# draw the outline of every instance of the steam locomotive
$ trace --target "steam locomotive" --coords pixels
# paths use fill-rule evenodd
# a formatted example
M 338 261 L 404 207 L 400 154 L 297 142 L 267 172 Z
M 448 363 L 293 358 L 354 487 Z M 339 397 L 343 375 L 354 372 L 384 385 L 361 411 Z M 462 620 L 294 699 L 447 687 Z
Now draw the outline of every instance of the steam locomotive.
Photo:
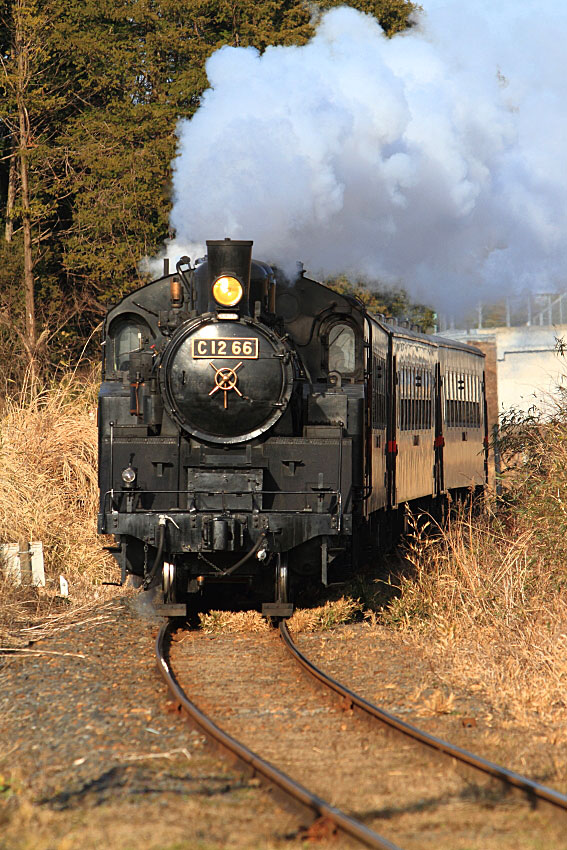
M 481 489 L 487 480 L 484 357 L 477 348 L 419 333 L 370 314 L 356 298 L 336 292 L 307 277 L 300 268 L 292 281 L 265 263 L 252 259 L 252 241 L 207 241 L 207 257 L 194 265 L 184 256 L 170 272 L 125 297 L 106 317 L 103 344 L 103 374 L 99 400 L 100 510 L 98 532 L 115 536 L 112 550 L 121 568 L 122 582 L 131 574 L 146 590 L 161 583 L 166 613 L 181 614 L 191 596 L 211 584 L 246 581 L 268 597 L 261 608 L 266 616 L 285 617 L 291 614 L 290 584 L 299 591 L 309 576 L 327 585 L 337 574 L 355 570 L 363 545 L 383 546 L 400 527 L 405 506 L 437 511 L 449 497 Z

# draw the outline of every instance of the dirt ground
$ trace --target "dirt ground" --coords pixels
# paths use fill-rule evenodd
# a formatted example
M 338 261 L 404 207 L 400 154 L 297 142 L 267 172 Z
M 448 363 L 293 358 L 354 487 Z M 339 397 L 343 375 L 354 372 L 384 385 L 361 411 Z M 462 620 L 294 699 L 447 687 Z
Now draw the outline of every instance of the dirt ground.
M 160 622 L 137 598 L 104 603 L 78 622 L 17 653 L 0 656 L 0 850 L 119 850 L 216 850 L 220 848 L 304 848 L 302 818 L 276 805 L 271 795 L 220 758 L 178 715 L 155 669 L 154 638 Z M 546 811 L 533 811 L 513 797 L 502 800 L 498 790 L 477 784 L 444 761 L 432 760 L 359 720 L 313 686 L 285 655 L 276 634 L 206 634 L 189 632 L 173 645 L 172 657 L 184 686 L 216 720 L 298 779 L 351 811 L 404 848 L 556 850 L 567 847 L 567 827 Z M 372 700 L 434 732 L 565 791 L 567 752 L 551 745 L 553 729 L 513 729 L 474 693 L 454 692 L 442 670 L 432 669 L 404 634 L 363 623 L 297 639 L 314 660 Z M 341 839 L 323 840 L 323 846 L 346 847 Z

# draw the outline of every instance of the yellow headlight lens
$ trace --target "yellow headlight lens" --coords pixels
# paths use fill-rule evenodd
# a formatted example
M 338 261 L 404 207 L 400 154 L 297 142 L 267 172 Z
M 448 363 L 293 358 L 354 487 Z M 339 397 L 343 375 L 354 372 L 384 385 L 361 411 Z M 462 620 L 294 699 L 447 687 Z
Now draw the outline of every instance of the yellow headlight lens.
M 223 275 L 214 282 L 212 289 L 214 299 L 223 306 L 230 307 L 234 307 L 241 300 L 243 293 L 242 285 L 236 278 L 229 276 Z

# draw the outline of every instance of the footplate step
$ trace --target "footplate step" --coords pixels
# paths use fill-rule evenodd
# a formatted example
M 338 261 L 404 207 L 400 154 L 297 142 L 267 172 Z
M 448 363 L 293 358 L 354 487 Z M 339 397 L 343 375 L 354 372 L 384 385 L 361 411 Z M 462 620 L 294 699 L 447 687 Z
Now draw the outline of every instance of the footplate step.
M 293 613 L 293 603 L 275 602 L 270 603 L 262 603 L 262 616 L 267 618 L 272 617 L 290 618 Z

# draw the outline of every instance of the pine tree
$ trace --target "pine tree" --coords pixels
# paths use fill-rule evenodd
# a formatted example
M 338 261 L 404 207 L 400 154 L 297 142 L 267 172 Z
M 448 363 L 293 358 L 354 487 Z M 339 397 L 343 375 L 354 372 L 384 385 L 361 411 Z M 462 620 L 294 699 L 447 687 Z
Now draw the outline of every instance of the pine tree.
M 338 6 L 348 5 L 377 19 L 388 36 L 392 36 L 412 26 L 412 17 L 420 7 L 410 0 L 350 0 L 346 4 L 340 0 L 321 0 L 318 4 L 323 10 Z
M 4 239 L 6 264 L 2 263 L 2 284 L 7 283 L 3 309 L 0 313 L 2 327 L 15 330 L 26 357 L 33 379 L 37 370 L 37 359 L 47 339 L 47 330 L 38 331 L 35 277 L 37 266 L 41 261 L 44 241 L 50 236 L 54 211 L 53 200 L 48 190 L 50 164 L 49 137 L 54 118 L 65 100 L 60 81 L 52 75 L 52 58 L 48 46 L 52 23 L 50 6 L 37 0 L 15 0 L 2 6 L 0 36 L 2 40 L 0 50 L 2 73 L 0 77 L 2 137 L 1 143 L 7 176 L 4 200 Z M 15 283 L 5 278 L 16 271 Z M 43 170 L 44 179 L 37 179 Z M 16 309 L 7 311 L 8 305 Z

